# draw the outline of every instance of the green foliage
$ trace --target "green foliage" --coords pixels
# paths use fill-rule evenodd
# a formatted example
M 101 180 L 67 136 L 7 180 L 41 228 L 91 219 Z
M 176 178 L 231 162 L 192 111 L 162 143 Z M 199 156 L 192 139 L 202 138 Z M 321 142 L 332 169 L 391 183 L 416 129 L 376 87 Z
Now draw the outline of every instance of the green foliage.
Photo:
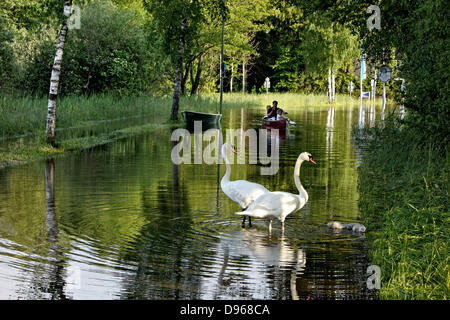
M 4 18 L 0 12 L 0 89 L 1 89 L 7 86 L 8 79 L 10 78 L 13 70 L 14 61 L 13 60 L 13 52 L 10 44 L 12 41 L 12 33 L 8 30 L 6 22 Z
M 431 140 L 424 146 L 420 143 L 423 134 L 406 128 L 398 129 L 398 123 L 387 122 L 386 129 L 372 129 L 357 137 L 364 151 L 359 171 L 360 208 L 365 218 L 368 229 L 373 231 L 369 234 L 371 262 L 381 267 L 381 289 L 379 295 L 382 299 L 449 299 L 448 243 L 450 223 L 448 213 L 450 209 L 449 196 L 449 183 L 450 165 L 448 155 L 443 155 L 439 142 Z
M 264 81 L 264 77 L 268 76 L 273 80 L 272 85 L 275 90 L 311 93 L 327 92 L 327 84 L 328 68 L 332 69 L 336 77 L 336 93 L 347 93 L 348 82 L 351 80 L 355 82 L 356 78 L 353 73 L 353 59 L 359 56 L 359 50 L 356 39 L 347 26 L 341 23 L 333 23 L 325 13 L 317 12 L 309 12 L 301 7 L 293 5 L 288 1 L 275 1 L 272 15 L 265 19 L 274 28 L 266 34 L 258 33 L 254 40 L 261 43 L 254 69 L 263 74 L 251 76 L 257 78 L 256 86 Z M 250 79 L 249 84 L 256 80 Z
M 307 66 L 307 71 L 314 75 L 319 75 L 323 76 L 328 74 L 328 69 L 336 70 L 342 66 L 342 64 L 358 56 L 359 53 L 356 44 L 356 40 L 344 26 L 331 22 L 325 17 L 319 14 L 310 15 L 305 34 L 305 38 L 301 45 L 302 53 L 304 56 Z
M 144 0 L 145 7 L 155 20 L 162 32 L 164 43 L 165 53 L 170 55 L 175 63 L 178 56 L 180 33 L 181 35 L 181 21 L 185 19 L 186 26 L 183 32 L 185 44 L 185 55 L 189 56 L 194 47 L 194 43 L 199 34 L 202 23 L 207 22 L 210 17 L 215 21 L 219 21 L 218 19 L 220 15 L 224 10 L 222 1 L 206 0 L 195 0 L 191 1 L 179 0 L 166 1 L 162 0 Z
M 411 15 L 413 19 L 409 27 L 410 33 L 414 40 L 403 43 L 404 58 L 400 67 L 401 74 L 407 81 L 407 92 L 402 96 L 405 106 L 411 111 L 406 120 L 412 126 L 423 132 L 427 136 L 433 136 L 444 145 L 448 145 L 450 134 L 450 84 L 449 79 L 450 67 L 448 61 L 450 54 L 450 27 L 448 21 L 448 3 L 444 1 L 421 2 Z
M 449 143 L 450 129 L 450 114 L 448 110 L 450 103 L 450 87 L 448 77 L 450 69 L 447 59 L 450 53 L 450 27 L 448 23 L 448 17 L 449 11 L 447 2 L 441 0 L 429 2 L 415 0 L 417 1 L 383 2 L 379 4 L 382 15 L 381 30 L 368 30 L 364 23 L 369 15 L 357 15 L 354 19 L 350 19 L 359 32 L 368 55 L 375 59 L 378 64 L 389 63 L 396 58 L 397 70 L 397 75 L 406 80 L 406 92 L 401 94 L 397 88 L 396 102 L 403 104 L 409 110 L 406 121 L 410 126 L 423 133 L 422 143 L 427 140 L 429 136 L 433 137 L 444 146 Z M 370 1 L 355 1 L 354 5 L 367 8 Z
M 81 12 L 81 28 L 70 30 L 66 41 L 61 74 L 60 91 L 61 95 L 73 95 L 112 92 L 122 95 L 127 95 L 146 91 L 158 78 L 157 74 L 152 75 L 152 71 L 158 71 L 167 66 L 167 61 L 160 53 L 158 38 L 154 33 L 154 28 L 150 21 L 145 21 L 144 16 L 132 8 L 119 8 L 107 1 L 95 1 L 88 4 Z M 26 86 L 32 91 L 43 95 L 47 93 L 55 46 L 53 41 L 44 41 L 27 71 Z
M 18 30 L 24 29 L 30 31 L 39 32 L 43 24 L 54 23 L 55 27 L 59 23 L 57 18 L 61 16 L 63 1 L 55 0 L 2 0 L 0 3 L 0 15 L 4 15 L 9 24 Z
M 449 143 L 450 131 L 450 113 L 448 109 L 450 102 L 450 88 L 448 80 L 450 69 L 447 61 L 450 51 L 450 26 L 448 22 L 449 9 L 447 2 L 443 0 L 431 1 L 382 1 L 378 3 L 381 13 L 381 29 L 368 30 L 366 22 L 370 15 L 365 11 L 374 2 L 367 0 L 356 0 L 344 5 L 331 0 L 313 1 L 293 0 L 296 4 L 310 12 L 319 11 L 329 16 L 332 21 L 350 24 L 355 33 L 359 35 L 362 42 L 362 46 L 373 63 L 379 66 L 392 63 L 392 59 L 396 59 L 397 68 L 397 76 L 406 79 L 406 93 L 401 94 L 397 88 L 396 101 L 406 107 L 409 112 L 405 120 L 410 126 L 423 133 L 422 144 L 430 136 L 445 146 Z
M 288 47 L 283 50 L 282 55 L 278 58 L 273 68 L 276 72 L 273 77 L 276 79 L 276 84 L 274 88 L 277 91 L 284 91 L 310 93 L 322 93 L 327 91 L 327 78 L 323 76 L 313 75 L 305 71 L 305 65 L 304 58 L 301 51 L 292 50 Z M 353 81 L 355 84 L 359 84 L 358 78 L 354 75 L 352 64 L 349 62 L 343 62 L 342 67 L 336 71 L 336 93 L 348 93 L 348 87 L 349 81 Z

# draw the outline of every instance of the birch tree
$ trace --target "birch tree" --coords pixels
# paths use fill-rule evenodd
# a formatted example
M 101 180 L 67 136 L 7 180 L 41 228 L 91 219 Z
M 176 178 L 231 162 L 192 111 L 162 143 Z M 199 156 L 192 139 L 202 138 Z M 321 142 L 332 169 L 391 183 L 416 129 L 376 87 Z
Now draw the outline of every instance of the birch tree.
M 252 0 L 246 1 L 230 0 L 226 2 L 229 9 L 229 17 L 225 27 L 225 32 L 227 35 L 227 42 L 225 50 L 225 54 L 232 66 L 242 64 L 242 91 L 244 94 L 247 90 L 247 78 L 251 63 L 251 58 L 256 56 L 258 53 L 256 49 L 258 45 L 253 40 L 258 31 L 269 32 L 272 26 L 266 18 L 275 12 L 269 0 Z M 233 82 L 234 74 L 232 71 L 230 81 Z M 232 85 L 230 82 L 230 88 L 232 91 Z
M 179 43 L 178 54 L 175 72 L 174 86 L 174 90 L 172 102 L 171 115 L 170 120 L 178 120 L 179 101 L 182 89 L 183 71 L 183 62 L 185 47 L 185 40 L 186 18 L 181 18 L 180 28 Z
M 318 14 L 312 14 L 309 18 L 305 34 L 305 38 L 301 46 L 303 55 L 307 63 L 306 68 L 307 72 L 314 75 L 324 76 L 328 73 L 328 100 L 330 103 L 335 101 L 335 75 L 338 69 L 342 67 L 347 62 L 355 58 L 359 55 L 359 51 L 356 37 L 352 35 L 346 27 L 337 23 L 333 23 L 328 19 Z
M 69 21 L 71 13 L 72 5 L 72 0 L 64 0 L 64 18 L 59 34 L 57 42 L 56 51 L 53 64 L 50 81 L 50 85 L 48 101 L 47 122 L 46 127 L 47 143 L 51 145 L 51 146 L 55 146 L 55 137 L 56 115 L 56 103 L 58 91 L 62 61 L 65 43 L 68 30 L 69 26 Z

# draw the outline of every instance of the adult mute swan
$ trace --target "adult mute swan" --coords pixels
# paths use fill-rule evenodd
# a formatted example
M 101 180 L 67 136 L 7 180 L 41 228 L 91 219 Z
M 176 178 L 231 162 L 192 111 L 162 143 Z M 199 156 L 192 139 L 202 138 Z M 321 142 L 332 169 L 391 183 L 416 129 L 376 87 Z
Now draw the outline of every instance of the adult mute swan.
M 236 214 L 257 218 L 266 218 L 270 219 L 269 230 L 271 232 L 273 218 L 278 218 L 282 224 L 282 231 L 284 231 L 284 219 L 290 214 L 298 211 L 305 205 L 308 200 L 308 195 L 306 191 L 303 187 L 300 180 L 300 167 L 304 161 L 308 161 L 314 164 L 317 164 L 313 159 L 311 154 L 307 152 L 303 152 L 299 156 L 296 162 L 294 170 L 294 179 L 296 186 L 299 191 L 298 195 L 286 192 L 269 192 L 264 194 L 259 197 L 243 212 L 236 212 Z
M 227 151 L 229 150 L 236 154 L 236 148 L 229 143 L 222 144 L 221 152 L 225 162 L 226 166 L 226 172 L 224 176 L 221 181 L 221 187 L 223 192 L 233 201 L 239 204 L 242 209 L 246 209 L 252 202 L 260 196 L 270 191 L 263 186 L 259 184 L 250 182 L 245 180 L 230 181 L 231 167 L 229 161 L 227 157 Z M 242 226 L 245 227 L 245 214 L 242 222 Z M 249 226 L 251 226 L 251 220 L 249 216 Z

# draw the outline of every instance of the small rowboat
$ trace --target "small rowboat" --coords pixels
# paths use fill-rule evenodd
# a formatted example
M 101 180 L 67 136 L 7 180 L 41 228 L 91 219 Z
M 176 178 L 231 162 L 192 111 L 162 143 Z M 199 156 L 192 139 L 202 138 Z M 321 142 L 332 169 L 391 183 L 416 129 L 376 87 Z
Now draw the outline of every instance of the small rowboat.
M 196 121 L 201 121 L 205 126 L 206 124 L 213 125 L 219 125 L 221 121 L 222 115 L 223 114 L 215 114 L 198 112 L 186 110 L 181 111 L 183 119 L 188 125 L 193 125 L 195 120 Z
M 285 130 L 286 129 L 287 121 L 283 119 L 281 120 L 275 120 L 263 119 L 262 122 L 262 128 L 271 129 Z

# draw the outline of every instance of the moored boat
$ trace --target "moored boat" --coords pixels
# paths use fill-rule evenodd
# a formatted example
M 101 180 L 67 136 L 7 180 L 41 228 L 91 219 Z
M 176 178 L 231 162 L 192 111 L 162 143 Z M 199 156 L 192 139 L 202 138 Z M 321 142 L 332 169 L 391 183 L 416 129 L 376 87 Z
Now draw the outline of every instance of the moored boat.
M 222 114 L 217 114 L 198 112 L 186 110 L 181 111 L 184 122 L 185 121 L 187 125 L 190 125 L 194 123 L 194 121 L 202 121 L 203 124 L 214 125 L 219 125 L 221 122 Z

